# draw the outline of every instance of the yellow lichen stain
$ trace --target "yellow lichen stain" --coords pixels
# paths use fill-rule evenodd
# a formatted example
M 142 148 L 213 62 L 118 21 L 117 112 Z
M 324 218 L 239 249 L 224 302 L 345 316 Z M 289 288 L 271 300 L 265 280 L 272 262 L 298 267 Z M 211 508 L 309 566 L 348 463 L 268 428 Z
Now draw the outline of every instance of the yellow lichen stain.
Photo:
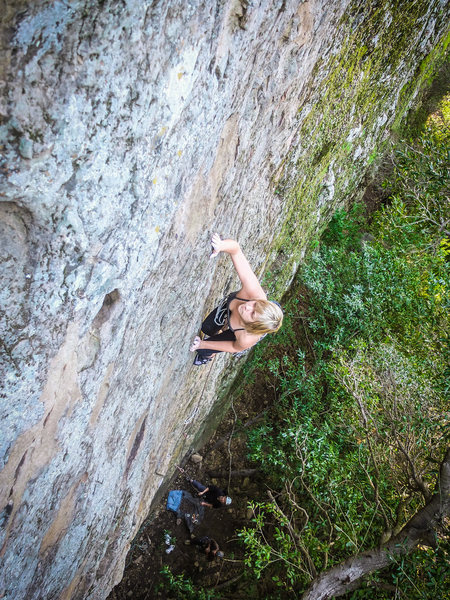
M 160 232 L 160 227 L 158 226 L 155 227 L 155 232 L 158 233 Z
M 157 178 L 155 177 L 152 181 L 152 182 L 155 186 L 157 182 Z
M 168 128 L 166 127 L 168 126 L 163 126 L 162 128 L 161 126 L 160 132 L 159 130 L 158 136 L 161 137 L 166 133 Z
M 177 153 L 178 157 L 181 157 L 183 152 L 181 151 L 183 150 L 178 150 Z
M 110 382 L 113 372 L 115 364 L 113 361 L 108 366 L 105 373 L 103 380 L 100 385 L 97 397 L 96 403 L 92 411 L 89 424 L 92 428 L 96 423 L 110 389 Z
M 13 503 L 14 507 L 5 530 L 5 540 L 2 552 L 6 551 L 6 547 L 15 515 L 22 502 L 23 495 L 29 482 L 34 479 L 44 466 L 49 465 L 60 449 L 58 437 L 58 427 L 62 419 L 68 417 L 72 412 L 74 406 L 81 398 L 77 371 L 78 323 L 74 322 L 68 325 L 65 341 L 51 362 L 49 368 L 49 375 L 41 395 L 40 399 L 44 407 L 44 414 L 39 422 L 21 434 L 15 441 L 11 449 L 8 461 L 0 474 L 0 506 L 4 506 L 10 499 Z
M 180 71 L 177 75 L 178 80 L 180 80 L 183 76 L 185 73 L 181 72 Z
M 74 597 L 75 589 L 79 594 L 81 586 L 80 583 L 84 578 L 85 576 L 85 567 L 87 563 L 87 558 L 85 558 L 81 564 L 78 570 L 75 575 L 71 581 L 61 593 L 58 600 L 70 600 Z
M 59 543 L 72 523 L 77 499 L 77 490 L 80 484 L 88 482 L 88 474 L 84 473 L 72 486 L 61 502 L 58 510 L 41 543 L 39 553 L 42 556 L 50 548 Z

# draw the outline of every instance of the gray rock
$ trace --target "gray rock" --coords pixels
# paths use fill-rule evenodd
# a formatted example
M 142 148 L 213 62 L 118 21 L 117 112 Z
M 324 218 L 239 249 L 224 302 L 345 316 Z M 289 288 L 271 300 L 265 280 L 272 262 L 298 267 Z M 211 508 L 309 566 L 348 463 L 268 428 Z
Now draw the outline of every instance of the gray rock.
M 336 208 L 360 196 L 376 152 L 382 150 L 390 130 L 417 100 L 419 67 L 439 46 L 449 19 L 439 0 L 431 0 L 410 11 L 406 0 L 385 7 L 380 21 L 369 3 L 287 0 L 281 12 L 277 3 L 265 0 L 238 11 L 236 2 L 154 1 L 19 0 L 5 4 L 1 27 L 0 94 L 2 162 L 0 186 L 1 312 L 0 336 L 4 344 L 0 368 L 6 402 L 0 407 L 0 512 L 2 516 L 0 586 L 4 600 L 55 598 L 62 600 L 103 600 L 121 578 L 129 545 L 145 518 L 158 491 L 167 486 L 177 461 L 199 443 L 217 400 L 226 403 L 225 392 L 244 359 L 218 355 L 211 367 L 195 368 L 188 347 L 204 316 L 224 293 L 239 285 L 227 257 L 209 261 L 210 235 L 215 231 L 239 239 L 259 278 L 270 272 L 266 285 L 274 298 L 280 298 L 294 276 L 311 239 L 317 235 Z M 367 53 L 356 53 L 354 43 Z
M 190 460 L 195 464 L 199 464 L 202 462 L 203 458 L 200 454 L 196 453 L 195 453 L 191 455 Z
M 30 140 L 24 137 L 25 138 L 21 138 L 19 145 L 19 153 L 23 158 L 27 159 L 31 159 L 33 156 L 33 142 Z

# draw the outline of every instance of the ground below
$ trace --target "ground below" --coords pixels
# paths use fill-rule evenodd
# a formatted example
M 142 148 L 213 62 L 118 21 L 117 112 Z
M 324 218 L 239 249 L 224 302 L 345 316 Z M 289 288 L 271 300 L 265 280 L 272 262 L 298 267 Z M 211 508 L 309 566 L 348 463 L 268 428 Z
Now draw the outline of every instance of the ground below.
M 212 483 L 226 490 L 232 499 L 232 505 L 218 509 L 206 508 L 204 521 L 196 526 L 194 532 L 196 536 L 208 535 L 216 540 L 224 554 L 224 558 L 209 562 L 203 554 L 194 546 L 186 544 L 191 535 L 183 521 L 178 526 L 176 514 L 166 509 L 167 494 L 144 523 L 132 544 L 121 583 L 113 589 L 108 600 L 150 600 L 154 598 L 177 598 L 161 588 L 161 583 L 167 580 L 160 574 L 163 567 L 167 565 L 175 576 L 181 574 L 192 579 L 194 584 L 205 588 L 219 590 L 225 598 L 248 598 L 248 588 L 240 590 L 245 580 L 244 549 L 236 533 L 250 521 L 253 512 L 248 507 L 249 500 L 267 500 L 267 494 L 262 475 L 248 459 L 246 449 L 246 434 L 251 426 L 261 421 L 274 400 L 274 394 L 261 379 L 246 387 L 234 402 L 218 429 L 208 443 L 196 453 L 202 457 L 201 462 L 195 463 L 191 454 L 183 465 L 187 477 L 196 479 L 207 485 Z M 178 472 L 170 489 L 182 489 L 197 494 L 182 472 Z M 168 533 L 175 548 L 168 554 L 169 546 L 166 542 Z

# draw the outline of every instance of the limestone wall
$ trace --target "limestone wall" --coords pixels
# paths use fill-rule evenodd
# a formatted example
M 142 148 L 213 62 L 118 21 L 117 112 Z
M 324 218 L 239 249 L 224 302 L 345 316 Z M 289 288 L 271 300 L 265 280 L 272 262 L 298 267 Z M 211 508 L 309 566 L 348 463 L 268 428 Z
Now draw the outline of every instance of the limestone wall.
M 218 356 L 212 369 L 193 367 L 188 347 L 205 311 L 237 284 L 226 257 L 209 262 L 209 235 L 214 231 L 238 238 L 256 269 L 277 297 L 286 289 L 309 242 L 337 206 L 357 196 L 390 135 L 433 72 L 446 48 L 448 7 L 444 0 L 375 2 L 328 1 L 165 0 L 5 0 L 2 9 L 0 72 L 1 98 L 0 295 L 3 387 L 0 426 L 0 599 L 103 599 L 120 579 L 128 546 L 148 511 L 155 493 L 172 473 L 174 464 L 193 446 L 221 389 L 231 381 L 238 361 L 228 356 Z

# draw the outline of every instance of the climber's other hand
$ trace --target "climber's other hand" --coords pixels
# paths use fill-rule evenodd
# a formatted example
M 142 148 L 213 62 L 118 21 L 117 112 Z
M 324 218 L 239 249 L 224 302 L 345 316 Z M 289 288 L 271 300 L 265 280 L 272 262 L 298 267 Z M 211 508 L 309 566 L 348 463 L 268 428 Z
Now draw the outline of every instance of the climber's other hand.
M 223 249 L 224 244 L 220 237 L 217 233 L 214 233 L 211 239 L 212 252 L 210 258 L 213 258 L 217 256 L 224 248 Z
M 193 341 L 190 347 L 190 350 L 191 352 L 195 352 L 199 347 L 201 340 L 202 339 L 198 336 L 196 336 Z

